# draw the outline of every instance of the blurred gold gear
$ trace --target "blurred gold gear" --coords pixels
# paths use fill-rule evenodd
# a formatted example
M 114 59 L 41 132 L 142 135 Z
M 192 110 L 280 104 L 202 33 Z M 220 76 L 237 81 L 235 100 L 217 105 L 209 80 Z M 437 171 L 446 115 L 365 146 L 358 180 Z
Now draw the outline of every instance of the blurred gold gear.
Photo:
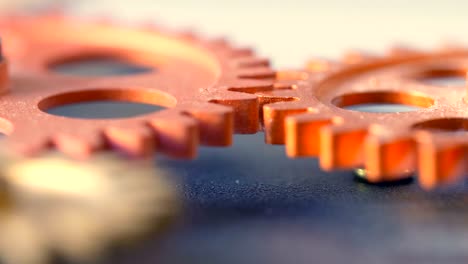
M 178 211 L 179 205 L 176 193 L 161 171 L 156 171 L 148 164 L 125 162 L 111 156 L 96 156 L 85 162 L 73 160 L 56 155 L 24 159 L 11 157 L 3 154 L 1 161 L 0 232 L 0 260 L 8 264 L 40 264 L 52 261 L 52 257 L 57 255 L 71 261 L 88 261 L 101 257 L 105 250 L 129 239 L 136 238 L 150 231 L 157 231 L 163 228 Z

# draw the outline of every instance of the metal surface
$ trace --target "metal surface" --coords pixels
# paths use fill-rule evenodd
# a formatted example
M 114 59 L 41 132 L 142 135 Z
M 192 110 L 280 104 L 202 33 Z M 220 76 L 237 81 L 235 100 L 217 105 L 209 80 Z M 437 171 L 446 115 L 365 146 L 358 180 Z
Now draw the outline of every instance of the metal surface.
M 466 86 L 443 87 L 427 81 L 433 78 L 460 76 L 464 77 L 468 66 L 468 52 L 465 48 L 452 47 L 436 51 L 425 52 L 395 47 L 387 56 L 377 57 L 355 52 L 345 56 L 341 62 L 332 62 L 321 60 L 310 61 L 304 71 L 285 71 L 278 74 L 278 82 L 276 90 L 258 95 L 262 97 L 282 97 L 289 101 L 264 106 L 263 117 L 266 134 L 266 141 L 273 144 L 285 144 L 288 156 L 293 157 L 319 156 L 321 167 L 327 170 L 336 169 L 350 169 L 365 166 L 368 181 L 376 182 L 398 180 L 412 175 L 416 170 L 419 174 L 419 181 L 425 188 L 432 188 L 439 185 L 455 182 L 468 174 L 468 103 Z M 421 107 L 417 111 L 386 113 L 372 113 L 349 110 L 345 107 L 367 103 L 393 103 Z
M 247 93 L 272 89 L 271 78 L 275 75 L 268 66 L 268 60 L 257 58 L 250 49 L 240 49 L 232 47 L 224 40 L 203 41 L 188 33 L 174 33 L 148 25 L 137 29 L 103 22 L 76 21 L 56 16 L 38 17 L 5 17 L 0 20 L 0 26 L 11 69 L 10 92 L 2 96 L 0 107 L 2 118 L 0 129 L 10 137 L 6 138 L 12 147 L 23 153 L 35 153 L 53 145 L 64 152 L 77 156 L 86 156 L 95 151 L 106 148 L 118 149 L 132 155 L 146 155 L 156 150 L 177 157 L 195 157 L 198 142 L 207 145 L 226 146 L 231 144 L 232 132 L 255 133 L 259 130 L 258 97 Z M 127 119 L 82 120 L 55 116 L 44 112 L 52 107 L 86 101 L 115 100 L 156 104 L 169 108 L 164 111 Z M 97 77 L 69 76 L 54 72 L 50 69 L 65 62 L 96 58 L 117 58 L 157 68 L 157 71 L 127 76 Z

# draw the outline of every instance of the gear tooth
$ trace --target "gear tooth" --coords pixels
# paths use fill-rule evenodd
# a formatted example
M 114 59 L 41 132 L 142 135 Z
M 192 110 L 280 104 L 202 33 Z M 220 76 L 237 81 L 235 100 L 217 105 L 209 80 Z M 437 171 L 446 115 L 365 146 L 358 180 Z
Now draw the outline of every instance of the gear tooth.
M 274 86 L 275 89 L 297 89 L 298 85 L 301 83 L 306 83 L 307 81 L 310 77 L 310 73 L 306 72 L 307 71 L 295 70 L 282 70 L 276 72 L 276 80 Z
M 18 123 L 12 120 L 3 119 L 1 123 L 3 130 L 2 130 L 7 136 L 4 140 L 7 149 L 17 153 L 21 155 L 28 156 L 34 156 L 45 150 L 49 149 L 52 144 L 50 136 L 50 131 L 36 125 L 38 123 Z M 31 131 L 35 131 L 32 134 Z
M 50 148 L 51 142 L 48 138 L 41 137 L 28 135 L 19 135 L 15 132 L 8 136 L 5 140 L 6 149 L 11 150 L 15 153 L 26 156 L 34 156 L 38 154 L 44 150 Z
M 259 96 L 260 99 L 265 97 L 267 104 L 269 99 L 269 98 L 274 99 L 269 103 L 273 103 L 275 102 L 274 98 L 282 99 L 288 101 L 295 100 L 299 100 L 297 91 L 293 89 L 274 89 L 272 90 L 255 93 L 255 95 Z
M 468 176 L 468 143 L 462 137 L 460 141 L 454 140 L 453 134 L 436 133 L 425 131 L 421 131 L 416 134 L 418 158 L 419 181 L 422 187 L 426 189 L 431 189 L 441 185 L 452 184 L 460 180 L 463 176 Z
M 343 54 L 341 61 L 342 63 L 350 65 L 357 64 L 359 64 L 374 60 L 376 59 L 376 56 L 372 54 L 358 50 L 351 50 Z
M 317 156 L 320 154 L 320 129 L 333 123 L 332 116 L 318 113 L 305 113 L 286 117 L 285 122 L 285 143 L 287 155 L 290 157 Z
M 297 70 L 282 70 L 276 72 L 276 77 L 277 81 L 304 81 L 309 79 L 309 73 L 305 71 Z
M 255 93 L 255 94 L 258 98 L 260 110 L 259 115 L 261 119 L 261 124 L 264 124 L 264 106 L 266 105 L 273 104 L 281 102 L 288 102 L 291 104 L 299 100 L 296 96 L 297 95 L 296 91 L 292 90 L 283 89 L 279 90 L 274 90 L 265 92 Z
M 255 53 L 253 49 L 251 48 L 249 48 L 245 47 L 247 48 L 243 48 L 231 49 L 227 55 L 233 58 L 250 57 L 254 56 Z
M 174 113 L 154 118 L 148 122 L 149 124 L 155 131 L 158 144 L 158 151 L 174 157 L 185 158 L 192 158 L 196 157 L 199 136 L 199 132 L 197 123 L 194 119 L 184 115 Z
M 291 81 L 283 81 L 275 82 L 273 86 L 274 90 L 277 91 L 284 90 L 288 90 L 297 89 L 298 85 L 298 83 L 299 82 L 290 80 Z
M 356 124 L 347 123 L 345 124 L 335 124 L 321 128 L 320 132 L 320 138 L 321 142 L 320 147 L 320 167 L 326 170 L 337 169 L 344 169 L 355 168 L 364 165 L 364 141 L 368 131 L 368 126 L 365 124 L 354 123 Z
M 269 91 L 273 90 L 273 82 L 269 80 L 255 79 L 247 79 L 235 78 L 235 79 L 228 82 L 226 82 L 228 87 L 227 91 L 230 91 L 246 93 L 254 94 L 255 93 Z
M 250 57 L 246 57 L 244 58 L 240 58 L 236 60 L 234 60 L 234 63 L 237 67 L 241 68 L 245 68 L 249 69 L 250 68 L 254 68 L 265 67 L 265 68 L 270 66 L 270 62 L 269 60 L 265 58 Z
M 242 69 L 237 71 L 237 74 L 238 78 L 245 79 L 271 79 L 275 78 L 276 74 L 277 73 L 268 67 L 257 67 L 255 68 L 251 68 L 243 70 Z
M 265 136 L 265 141 L 269 144 L 285 144 L 285 121 L 286 117 L 307 112 L 308 109 L 309 108 L 298 102 L 281 102 L 277 103 L 269 104 L 263 106 L 263 120 Z
M 396 133 L 390 127 L 375 126 L 371 126 L 370 132 L 365 139 L 365 158 L 366 180 L 377 183 L 381 182 L 398 181 L 408 177 L 415 171 L 416 157 L 416 152 L 415 143 L 413 137 L 406 133 Z
M 154 133 L 150 128 L 142 126 L 138 126 L 133 128 L 109 127 L 104 130 L 104 136 L 111 147 L 121 150 L 126 154 L 137 157 L 143 157 L 148 156 L 154 153 L 157 144 L 156 139 Z
M 391 56 L 399 57 L 404 56 L 409 56 L 413 55 L 420 54 L 423 52 L 419 50 L 414 48 L 409 45 L 402 44 L 398 44 L 393 46 L 388 50 L 388 55 Z
M 340 65 L 336 62 L 334 62 L 330 60 L 318 58 L 312 58 L 314 59 L 309 59 L 305 67 L 308 71 L 316 73 L 324 72 L 328 72 L 334 70 Z
M 233 90 L 233 92 L 228 92 L 221 94 L 218 97 L 221 99 L 214 99 L 209 102 L 231 107 L 234 111 L 234 129 L 236 133 L 247 134 L 257 133 L 260 127 L 259 110 L 260 109 L 259 100 L 257 96 L 251 94 L 238 92 L 234 92 L 237 90 Z
M 232 108 L 217 104 L 211 103 L 207 103 L 205 104 L 200 104 L 184 107 L 186 113 L 195 119 L 196 119 L 199 125 L 200 135 L 200 140 L 203 145 L 214 146 L 228 146 L 232 144 L 232 135 L 234 131 L 234 112 Z
M 100 136 L 100 133 L 90 133 L 87 135 L 82 134 L 78 135 L 71 133 L 59 133 L 52 137 L 52 145 L 59 150 L 64 153 L 77 158 L 88 158 L 92 154 L 100 150 L 104 149 L 105 145 L 104 138 Z
M 226 38 L 218 38 L 214 39 L 208 40 L 208 46 L 215 47 L 213 48 L 228 49 L 230 46 L 230 41 Z

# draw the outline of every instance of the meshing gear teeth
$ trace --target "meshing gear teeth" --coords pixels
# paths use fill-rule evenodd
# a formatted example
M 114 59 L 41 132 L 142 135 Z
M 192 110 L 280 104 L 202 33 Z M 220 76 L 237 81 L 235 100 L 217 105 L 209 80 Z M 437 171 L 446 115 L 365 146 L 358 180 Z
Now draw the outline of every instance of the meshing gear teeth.
M 271 90 L 274 73 L 269 67 L 268 61 L 258 57 L 249 49 L 235 48 L 223 40 L 202 40 L 189 33 L 176 33 L 150 26 L 135 28 L 103 22 L 80 21 L 56 16 L 38 17 L 12 17 L 0 18 L 0 29 L 11 70 L 11 90 L 0 99 L 0 129 L 9 136 L 7 140 L 11 147 L 25 154 L 32 154 L 53 146 L 62 151 L 77 156 L 86 156 L 95 151 L 108 148 L 118 149 L 132 155 L 146 155 L 155 151 L 178 157 L 195 157 L 198 143 L 213 146 L 226 146 L 231 144 L 233 132 L 244 133 L 254 133 L 258 131 L 260 122 L 259 117 L 260 100 L 252 93 Z M 60 105 L 92 100 L 123 100 L 167 106 L 167 110 L 127 119 L 106 119 L 82 120 L 48 115 L 45 110 Z M 50 66 L 90 57 L 108 57 L 134 61 L 144 65 L 155 66 L 158 70 L 143 74 L 112 77 L 83 77 L 60 75 L 50 70 Z M 0 87 L 4 89 L 5 75 L 2 70 L 0 77 Z M 5 67 L 2 61 L 1 70 Z
M 372 182 L 393 181 L 407 177 L 416 171 L 419 175 L 419 181 L 423 187 L 430 188 L 443 184 L 451 183 L 468 174 L 468 92 L 466 87 L 443 87 L 427 82 L 429 78 L 440 77 L 465 76 L 468 65 L 468 48 L 453 47 L 427 52 L 398 47 L 393 49 L 386 56 L 378 57 L 358 52 L 347 54 L 339 63 L 319 59 L 310 61 L 305 70 L 293 71 L 280 71 L 277 75 L 276 91 L 257 94 L 262 97 L 282 98 L 289 101 L 265 105 L 263 109 L 263 117 L 267 143 L 285 144 L 288 157 L 319 156 L 321 168 L 328 170 L 337 169 L 365 168 L 367 172 L 367 179 Z M 386 103 L 403 104 L 421 107 L 419 111 L 391 113 L 375 113 L 352 111 L 343 108 L 348 106 L 367 103 Z
M 71 160 L 58 155 L 49 155 L 36 158 L 26 158 L 13 157 L 1 153 L 0 180 L 2 184 L 0 190 L 0 261 L 7 264 L 40 264 L 51 263 L 54 256 L 58 255 L 68 261 L 83 263 L 95 263 L 96 259 L 103 257 L 109 249 L 133 241 L 149 232 L 163 231 L 167 226 L 168 222 L 177 215 L 180 209 L 180 201 L 172 184 L 167 180 L 164 172 L 153 169 L 150 164 L 125 162 L 109 155 L 95 155 L 87 161 Z

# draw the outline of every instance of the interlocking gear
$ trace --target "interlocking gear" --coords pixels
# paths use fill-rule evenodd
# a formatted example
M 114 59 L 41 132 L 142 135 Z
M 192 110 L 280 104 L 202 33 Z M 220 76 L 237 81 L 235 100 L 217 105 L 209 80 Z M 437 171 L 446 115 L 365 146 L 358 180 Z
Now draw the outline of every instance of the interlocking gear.
M 108 155 L 96 155 L 85 161 L 72 160 L 58 155 L 52 155 L 30 158 L 13 157 L 2 152 L 0 166 L 0 230 L 3 234 L 0 238 L 0 261 L 7 264 L 35 264 L 52 263 L 54 255 L 74 263 L 93 263 L 107 253 L 108 250 L 139 238 L 149 232 L 163 231 L 167 225 L 180 211 L 180 202 L 177 193 L 164 172 L 153 168 L 150 164 L 141 161 L 133 164 Z
M 273 144 L 285 144 L 288 155 L 292 157 L 319 156 L 321 167 L 327 170 L 357 168 L 364 166 L 367 172 L 367 179 L 372 182 L 392 181 L 402 179 L 417 171 L 421 185 L 427 188 L 454 181 L 459 177 L 468 175 L 468 93 L 466 87 L 445 87 L 429 83 L 430 78 L 458 76 L 465 76 L 468 66 L 468 48 L 448 47 L 432 52 L 423 52 L 399 47 L 394 49 L 385 57 L 377 57 L 357 52 L 349 53 L 340 63 L 322 60 L 312 60 L 304 71 L 288 71 L 278 72 L 276 90 L 258 95 L 264 97 L 282 97 L 290 102 L 280 102 L 264 106 L 263 113 L 266 141 Z M 418 111 L 409 112 L 381 113 L 360 112 L 344 109 L 349 106 L 367 103 L 379 103 L 402 104 L 421 107 Z
M 0 129 L 9 136 L 7 140 L 11 146 L 23 153 L 30 154 L 54 146 L 64 152 L 77 156 L 85 156 L 97 150 L 108 148 L 116 148 L 133 155 L 151 154 L 154 150 L 178 157 L 194 157 L 199 140 L 204 145 L 222 146 L 231 145 L 233 132 L 244 133 L 256 133 L 260 126 L 259 110 L 261 101 L 252 93 L 271 90 L 275 73 L 270 69 L 267 60 L 256 57 L 250 49 L 234 48 L 224 40 L 201 40 L 190 33 L 176 33 L 150 26 L 132 28 L 103 21 L 97 23 L 68 19 L 57 16 L 38 17 L 8 17 L 0 19 L 0 27 L 10 67 L 11 76 L 10 91 L 0 98 Z M 167 106 L 167 110 L 127 119 L 104 119 L 82 120 L 50 115 L 45 112 L 49 108 L 61 105 L 92 100 L 123 100 Z M 50 70 L 53 66 L 65 62 L 95 57 L 116 58 L 156 67 L 157 71 L 135 75 L 108 77 L 82 77 L 61 75 Z M 0 86 L 4 88 L 4 61 L 1 65 Z

